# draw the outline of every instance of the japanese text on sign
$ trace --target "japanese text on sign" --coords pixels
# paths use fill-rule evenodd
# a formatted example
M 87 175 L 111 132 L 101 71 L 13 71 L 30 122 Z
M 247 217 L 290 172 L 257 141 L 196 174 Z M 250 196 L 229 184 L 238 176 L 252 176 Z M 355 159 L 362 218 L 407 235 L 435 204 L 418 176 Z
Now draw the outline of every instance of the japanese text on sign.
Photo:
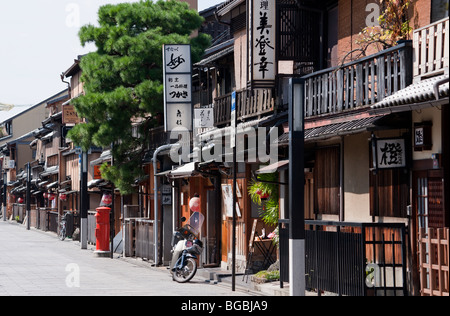
M 253 15 L 254 22 L 253 27 L 253 79 L 258 80 L 275 80 L 275 1 L 263 0 L 254 0 Z
M 192 129 L 192 84 L 191 61 L 191 50 L 190 45 L 163 45 L 164 77 L 165 123 L 165 131 L 167 132 L 179 127 L 180 128 Z
M 406 166 L 406 162 L 405 143 L 404 139 L 388 139 L 386 140 L 377 140 L 377 154 L 378 168 L 397 168 Z
M 196 128 L 209 128 L 214 127 L 214 125 L 213 108 L 203 108 L 201 109 L 195 109 L 194 112 L 194 118 L 195 124 L 194 124 Z

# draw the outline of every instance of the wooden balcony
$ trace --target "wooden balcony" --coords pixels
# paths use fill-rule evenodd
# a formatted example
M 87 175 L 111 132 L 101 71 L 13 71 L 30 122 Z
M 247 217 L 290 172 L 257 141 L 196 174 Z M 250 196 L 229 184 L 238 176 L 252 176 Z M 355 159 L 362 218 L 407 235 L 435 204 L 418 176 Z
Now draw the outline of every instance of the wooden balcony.
M 419 80 L 424 77 L 428 77 L 442 73 L 446 70 L 448 73 L 449 63 L 449 17 L 446 18 L 414 31 L 413 35 L 414 59 L 413 71 L 415 80 Z
M 272 112 L 274 109 L 275 100 L 272 94 L 272 89 L 256 89 L 252 91 L 245 89 L 236 92 L 236 113 L 238 121 L 244 121 L 253 118 L 258 118 L 264 114 Z M 214 100 L 214 126 L 221 126 L 231 122 L 231 92 Z
M 394 47 L 381 51 L 376 54 L 336 67 L 330 68 L 304 76 L 305 82 L 305 118 L 310 118 L 344 113 L 368 107 L 382 100 L 386 97 L 408 86 L 412 81 L 412 43 L 408 41 Z

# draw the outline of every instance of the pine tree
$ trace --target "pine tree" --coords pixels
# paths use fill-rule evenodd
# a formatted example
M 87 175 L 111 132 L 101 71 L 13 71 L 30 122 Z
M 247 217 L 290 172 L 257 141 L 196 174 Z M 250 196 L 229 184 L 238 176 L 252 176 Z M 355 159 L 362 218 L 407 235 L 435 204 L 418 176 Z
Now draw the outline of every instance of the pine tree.
M 85 94 L 75 99 L 73 103 L 79 116 L 86 119 L 86 123 L 76 125 L 70 132 L 69 137 L 86 151 L 91 145 L 107 147 L 113 144 L 112 153 L 114 160 L 114 167 L 104 164 L 101 168 L 103 177 L 112 182 L 125 194 L 132 192 L 132 184 L 142 173 L 142 160 L 148 144 L 148 130 L 156 125 L 156 114 L 163 112 L 163 89 L 162 44 L 191 44 L 193 62 L 198 61 L 206 48 L 210 45 L 210 37 L 200 33 L 196 38 L 190 35 L 201 26 L 203 19 L 197 11 L 189 9 L 188 3 L 172 0 L 146 1 L 101 6 L 98 12 L 98 26 L 90 25 L 83 26 L 78 33 L 83 47 L 88 43 L 95 43 L 97 50 L 84 56 L 81 61 L 82 78 Z M 139 122 L 138 137 L 133 131 L 133 123 Z

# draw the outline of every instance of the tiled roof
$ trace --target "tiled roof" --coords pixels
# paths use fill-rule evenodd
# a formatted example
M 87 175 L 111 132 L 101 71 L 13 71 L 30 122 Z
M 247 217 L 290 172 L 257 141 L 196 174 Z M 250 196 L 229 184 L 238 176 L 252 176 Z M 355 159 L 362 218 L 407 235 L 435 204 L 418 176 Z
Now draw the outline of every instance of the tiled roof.
M 414 83 L 404 89 L 400 90 L 392 95 L 387 97 L 383 100 L 375 104 L 370 108 L 373 110 L 388 109 L 393 107 L 411 104 L 427 102 L 436 100 L 434 89 L 434 85 L 443 79 L 447 79 L 446 83 L 441 84 L 439 87 L 439 99 L 448 98 L 449 94 L 449 84 L 448 79 L 449 77 L 448 74 L 435 77 Z
M 348 135 L 365 131 L 372 129 L 377 127 L 377 121 L 384 117 L 385 115 L 379 116 L 373 116 L 364 118 L 356 119 L 335 123 L 325 125 L 317 127 L 307 128 L 305 130 L 305 141 L 315 141 L 321 139 L 325 139 L 336 136 L 341 136 Z M 286 132 L 279 137 L 276 142 L 280 145 L 289 145 L 289 132 Z

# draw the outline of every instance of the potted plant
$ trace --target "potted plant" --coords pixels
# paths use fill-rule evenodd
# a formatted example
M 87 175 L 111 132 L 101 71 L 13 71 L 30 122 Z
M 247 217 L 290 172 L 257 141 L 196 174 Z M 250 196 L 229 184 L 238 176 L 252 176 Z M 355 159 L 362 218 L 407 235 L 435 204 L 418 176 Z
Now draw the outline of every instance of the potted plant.
M 258 179 L 252 179 L 249 184 L 248 189 L 249 196 L 250 196 L 252 201 L 259 206 L 259 212 L 262 219 L 264 223 L 268 225 L 277 227 L 278 223 L 279 215 L 279 201 L 278 184 L 275 183 L 278 181 L 278 173 L 272 173 L 270 174 L 261 174 Z M 274 241 L 278 240 L 275 235 Z

